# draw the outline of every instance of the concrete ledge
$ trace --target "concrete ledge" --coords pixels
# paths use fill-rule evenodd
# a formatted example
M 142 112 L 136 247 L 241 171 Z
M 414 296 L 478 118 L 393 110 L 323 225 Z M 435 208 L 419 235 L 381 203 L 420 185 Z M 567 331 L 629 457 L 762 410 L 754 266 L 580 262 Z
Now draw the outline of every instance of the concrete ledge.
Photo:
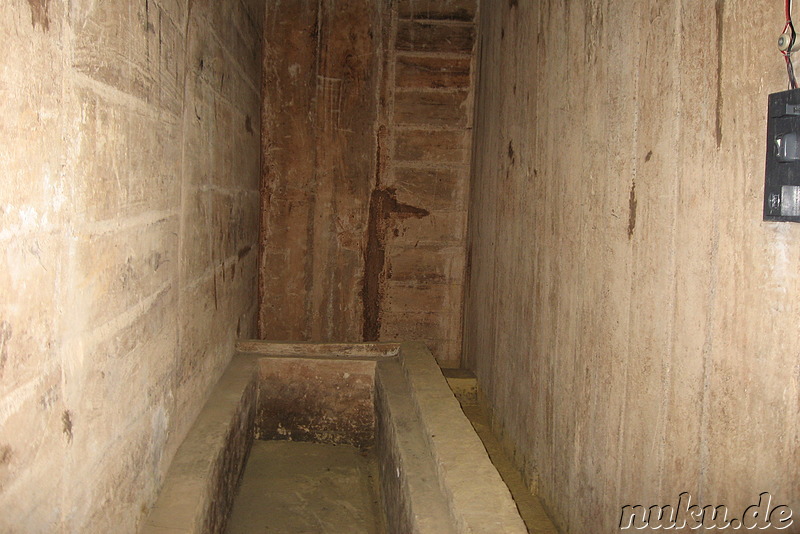
M 483 444 L 466 417 L 437 364 L 424 344 L 417 342 L 408 342 L 401 345 L 401 362 L 418 418 L 437 468 L 439 484 L 446 498 L 458 532 L 488 533 L 494 532 L 527 534 L 527 530 L 521 518 L 508 489 L 490 460 Z
M 259 340 L 241 340 L 236 343 L 236 349 L 241 353 L 259 354 L 272 357 L 297 357 L 317 359 L 359 359 L 376 360 L 395 357 L 399 354 L 400 343 L 382 342 L 354 343 L 326 343 L 304 342 L 275 342 Z
M 436 471 L 436 465 L 421 428 L 400 362 L 386 362 L 378 367 L 376 377 L 377 451 L 380 473 L 381 500 L 389 527 L 389 532 L 447 534 L 456 532 L 449 509 L 448 503 L 441 491 L 437 477 L 432 476 Z
M 233 360 L 213 390 L 204 407 L 172 461 L 157 501 L 140 531 L 145 534 L 218 533 L 223 532 L 239 479 L 242 473 L 252 443 L 258 393 L 256 366 L 256 359 L 239 357 Z

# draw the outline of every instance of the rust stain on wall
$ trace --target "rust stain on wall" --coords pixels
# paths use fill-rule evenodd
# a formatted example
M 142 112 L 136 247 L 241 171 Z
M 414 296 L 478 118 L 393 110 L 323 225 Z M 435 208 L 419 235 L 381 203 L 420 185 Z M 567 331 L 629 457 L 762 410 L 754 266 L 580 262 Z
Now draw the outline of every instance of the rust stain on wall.
M 635 229 L 636 223 L 636 218 L 637 202 L 635 188 L 635 182 L 633 182 L 631 186 L 629 198 L 629 214 L 628 235 L 629 239 L 632 238 Z
M 398 202 L 396 196 L 396 190 L 389 188 L 376 188 L 372 193 L 370 201 L 362 295 L 363 301 L 363 341 L 377 341 L 380 333 L 381 319 L 381 306 L 383 298 L 383 290 L 382 286 L 385 279 L 385 268 L 387 233 L 391 225 L 392 216 L 401 219 L 413 217 L 420 218 L 426 217 L 431 214 L 427 210 Z

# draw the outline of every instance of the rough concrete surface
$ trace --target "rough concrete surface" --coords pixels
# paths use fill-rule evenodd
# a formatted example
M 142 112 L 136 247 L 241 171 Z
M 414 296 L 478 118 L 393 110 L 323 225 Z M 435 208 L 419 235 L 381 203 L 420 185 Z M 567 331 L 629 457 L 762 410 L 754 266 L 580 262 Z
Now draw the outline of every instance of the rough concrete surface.
M 154 497 L 168 463 L 230 357 L 235 337 L 254 334 L 259 172 L 260 61 L 263 6 L 256 1 L 191 2 L 187 0 L 148 0 L 102 2 L 50 0 L 4 1 L 0 21 L 0 44 L 5 52 L 0 64 L 0 392 L 0 532 L 133 532 Z
M 766 491 L 778 502 L 800 511 L 800 366 L 795 342 L 800 314 L 800 226 L 762 222 L 763 183 L 767 93 L 786 89 L 786 71 L 773 41 L 783 24 L 783 4 L 761 0 L 626 2 L 553 0 L 544 2 L 490 1 L 481 6 L 480 79 L 476 97 L 475 152 L 470 211 L 470 274 L 465 316 L 465 356 L 487 398 L 496 429 L 559 528 L 575 534 L 617 532 L 622 505 L 676 505 L 679 493 L 688 491 L 702 505 L 726 505 L 734 518 Z
M 317 533 L 322 534 L 380 534 L 385 532 L 377 495 L 377 468 L 373 457 L 352 446 L 280 441 L 255 441 L 235 500 L 226 534 L 276 533 L 291 534 Z
M 259 363 L 259 380 L 261 391 L 259 397 L 256 424 L 256 438 L 267 440 L 311 441 L 332 444 L 348 444 L 361 448 L 371 447 L 374 443 L 375 426 L 374 387 L 375 361 L 342 360 L 308 358 L 262 358 Z
M 379 49 L 381 3 L 367 0 L 321 1 L 295 0 L 268 4 L 265 36 L 263 125 L 264 179 L 261 222 L 262 230 L 260 333 L 262 338 L 325 341 L 358 341 L 362 339 L 361 275 L 363 271 L 363 247 L 371 185 L 374 178 L 375 140 L 374 130 L 377 111 L 377 89 L 379 82 Z
M 379 119 L 380 137 L 376 189 L 390 195 L 399 208 L 380 212 L 381 204 L 371 202 L 371 212 L 383 219 L 375 230 L 376 243 L 383 255 L 380 261 L 368 266 L 367 274 L 377 278 L 376 318 L 374 323 L 380 340 L 424 340 L 443 367 L 459 367 L 461 354 L 463 286 L 466 250 L 466 213 L 470 151 L 468 135 L 472 120 L 472 90 L 473 86 L 476 2 L 458 2 L 441 0 L 433 2 L 398 2 L 389 18 L 384 45 L 384 84 Z M 368 241 L 367 254 L 375 250 Z
M 457 367 L 460 359 L 469 155 L 469 131 L 471 124 L 476 1 L 444 1 L 391 3 L 350 0 L 343 2 L 295 0 L 268 7 L 265 55 L 262 226 L 260 337 L 267 339 L 338 341 L 425 339 L 442 365 Z

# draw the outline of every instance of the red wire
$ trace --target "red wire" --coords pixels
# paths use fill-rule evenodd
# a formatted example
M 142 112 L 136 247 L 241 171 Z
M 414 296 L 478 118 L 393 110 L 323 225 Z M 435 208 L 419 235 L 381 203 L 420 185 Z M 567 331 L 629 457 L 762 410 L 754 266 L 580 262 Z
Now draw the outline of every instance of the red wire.
M 790 28 L 794 34 L 791 14 L 791 0 L 785 0 L 785 12 L 786 22 L 782 32 L 785 34 Z M 789 50 L 780 52 L 787 58 L 787 63 L 789 60 L 788 56 L 792 53 L 791 47 Z
M 783 30 L 784 35 L 790 29 L 792 33 L 792 39 L 787 50 L 782 52 L 785 60 L 789 77 L 789 84 L 792 89 L 797 89 L 798 85 L 793 70 L 793 66 L 791 60 L 791 55 L 795 39 L 795 32 L 793 26 L 791 15 L 791 0 L 785 0 L 785 9 L 786 23 Z

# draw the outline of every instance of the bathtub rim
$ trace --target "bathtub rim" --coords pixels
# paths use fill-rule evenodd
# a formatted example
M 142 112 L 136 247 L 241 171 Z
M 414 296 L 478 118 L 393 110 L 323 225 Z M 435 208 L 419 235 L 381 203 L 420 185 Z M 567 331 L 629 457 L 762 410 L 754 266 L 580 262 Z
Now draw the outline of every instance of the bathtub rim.
M 326 343 L 314 342 L 297 342 L 254 340 L 240 340 L 235 343 L 238 355 L 250 354 L 263 357 L 338 360 L 355 360 L 378 361 L 385 359 L 398 358 L 403 343 L 395 342 Z

